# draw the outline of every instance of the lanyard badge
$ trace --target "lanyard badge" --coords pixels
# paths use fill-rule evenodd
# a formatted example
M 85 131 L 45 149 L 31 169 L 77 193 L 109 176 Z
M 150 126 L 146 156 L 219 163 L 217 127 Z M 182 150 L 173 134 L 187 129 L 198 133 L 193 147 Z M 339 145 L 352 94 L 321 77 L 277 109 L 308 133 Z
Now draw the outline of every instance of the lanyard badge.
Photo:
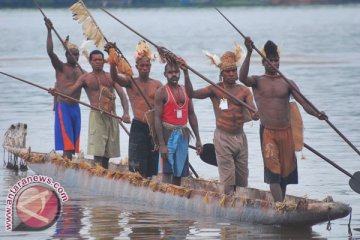
M 222 110 L 227 110 L 228 108 L 228 104 L 227 99 L 224 98 L 220 99 L 219 109 L 220 108 Z

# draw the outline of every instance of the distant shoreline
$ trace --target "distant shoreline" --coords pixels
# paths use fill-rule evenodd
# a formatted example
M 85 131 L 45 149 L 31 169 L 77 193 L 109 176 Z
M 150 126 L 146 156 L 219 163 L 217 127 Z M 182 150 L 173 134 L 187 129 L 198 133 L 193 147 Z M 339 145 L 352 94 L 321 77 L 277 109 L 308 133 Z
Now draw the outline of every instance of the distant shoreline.
M 102 7 L 115 8 L 147 8 L 178 7 L 182 8 L 191 7 L 226 7 L 249 6 L 286 6 L 293 5 L 297 6 L 302 5 L 326 5 L 359 3 L 359 0 L 86 0 L 86 5 L 90 8 Z M 26 0 L 9 1 L 5 0 L 0 0 L 0 8 L 33 8 L 35 7 L 32 1 Z M 48 0 L 37 0 L 41 7 L 50 8 L 67 8 L 77 1 L 66 0 L 62 1 Z

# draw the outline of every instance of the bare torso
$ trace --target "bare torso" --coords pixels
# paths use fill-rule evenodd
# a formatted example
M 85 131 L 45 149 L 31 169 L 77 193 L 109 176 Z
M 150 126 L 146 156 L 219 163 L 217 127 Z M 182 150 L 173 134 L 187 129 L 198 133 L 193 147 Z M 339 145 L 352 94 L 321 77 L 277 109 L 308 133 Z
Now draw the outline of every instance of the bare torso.
M 239 133 L 243 131 L 243 126 L 244 122 L 251 120 L 249 112 L 245 107 L 235 104 L 233 100 L 225 94 L 220 91 L 213 86 L 209 86 L 214 94 L 211 97 L 216 119 L 216 126 L 220 129 L 229 133 L 235 134 Z M 238 99 L 252 106 L 254 105 L 253 101 L 253 97 L 249 89 L 241 84 L 235 84 L 231 87 L 224 88 L 233 95 Z M 220 83 L 220 87 L 224 87 L 224 84 Z M 225 106 L 221 109 L 220 105 Z M 220 102 L 223 101 L 223 103 Z
M 142 122 L 146 123 L 145 116 L 145 111 L 146 113 L 150 109 L 143 97 L 139 92 L 135 84 L 131 83 L 130 87 L 126 87 L 126 89 L 128 96 L 132 109 L 134 116 L 134 118 Z M 134 79 L 141 90 L 143 94 L 144 94 L 151 106 L 151 108 L 154 108 L 155 102 L 155 96 L 156 90 L 162 86 L 161 82 L 157 80 L 151 79 L 149 77 L 149 79 L 145 81 L 141 81 L 137 78 L 134 78 Z
M 63 66 L 63 70 L 61 71 L 56 70 L 56 80 L 55 87 L 58 91 L 63 93 L 74 84 L 77 80 L 82 74 L 82 71 L 78 68 L 80 67 L 73 67 L 68 64 L 64 64 Z M 81 88 L 76 91 L 69 96 L 73 98 L 79 100 L 81 95 Z M 64 98 L 58 95 L 57 99 L 58 101 L 62 101 L 70 103 L 72 102 L 68 98 Z
M 259 112 L 261 124 L 267 128 L 274 129 L 284 129 L 290 127 L 290 122 L 289 101 L 291 92 L 289 87 L 287 83 L 280 76 L 276 75 L 276 76 L 263 75 L 254 77 L 257 83 L 253 87 L 253 91 L 255 99 Z
M 115 112 L 115 104 L 114 83 L 110 76 L 110 74 L 103 71 L 99 73 L 93 73 L 95 72 L 88 73 L 83 76 L 83 80 L 85 84 L 84 87 L 87 95 L 92 106 L 97 107 L 109 112 Z M 111 103 L 108 102 L 111 100 Z

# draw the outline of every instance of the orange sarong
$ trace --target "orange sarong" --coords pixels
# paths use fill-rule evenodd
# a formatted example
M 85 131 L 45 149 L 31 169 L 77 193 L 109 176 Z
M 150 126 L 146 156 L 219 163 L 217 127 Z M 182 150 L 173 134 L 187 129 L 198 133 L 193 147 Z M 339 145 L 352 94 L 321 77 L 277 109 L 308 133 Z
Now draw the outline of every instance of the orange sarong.
M 260 131 L 261 139 L 261 143 L 264 165 L 264 181 L 267 183 L 295 184 L 299 183 L 298 182 L 297 167 L 297 162 L 291 129 L 290 127 L 285 129 L 268 129 L 261 125 Z

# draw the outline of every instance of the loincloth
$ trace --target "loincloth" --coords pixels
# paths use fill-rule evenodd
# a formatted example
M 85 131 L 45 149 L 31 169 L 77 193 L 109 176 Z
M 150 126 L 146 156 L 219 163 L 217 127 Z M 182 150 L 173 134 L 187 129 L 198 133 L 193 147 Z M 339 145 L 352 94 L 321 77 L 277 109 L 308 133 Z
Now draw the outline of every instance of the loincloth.
M 172 174 L 177 177 L 188 177 L 189 173 L 188 145 L 190 136 L 192 136 L 190 129 L 186 125 L 182 126 L 174 125 L 167 123 L 163 122 L 163 133 L 165 141 L 167 144 L 168 156 L 168 160 L 161 159 L 160 164 L 160 172 L 168 174 Z
M 268 129 L 261 125 L 260 130 L 261 145 L 263 157 L 264 165 L 264 181 L 267 183 L 273 183 L 294 184 L 298 183 L 297 166 L 297 161 L 292 137 L 291 128 L 281 129 Z

